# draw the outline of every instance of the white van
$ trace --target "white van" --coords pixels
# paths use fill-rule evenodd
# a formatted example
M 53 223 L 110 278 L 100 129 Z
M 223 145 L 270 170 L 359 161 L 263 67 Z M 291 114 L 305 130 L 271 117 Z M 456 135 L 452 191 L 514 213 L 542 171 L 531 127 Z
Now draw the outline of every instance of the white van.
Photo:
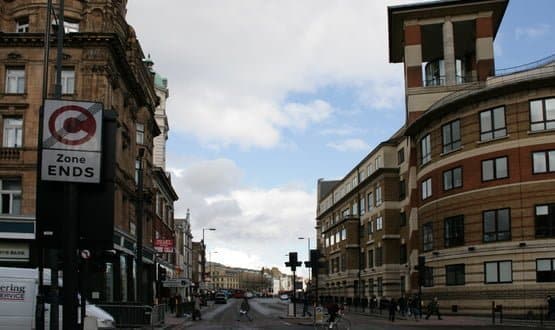
M 0 267 L 0 330 L 24 330 L 35 329 L 35 322 L 36 300 L 38 289 L 38 269 L 24 268 Z M 87 325 L 93 323 L 93 328 L 104 329 L 111 329 L 115 328 L 115 323 L 113 317 L 100 308 L 92 304 L 87 303 L 86 307 Z M 49 329 L 49 321 L 50 305 L 45 303 L 45 329 Z M 50 284 L 50 270 L 45 269 L 43 275 L 43 282 L 46 286 Z M 62 318 L 63 312 L 60 305 L 60 330 L 62 327 Z M 91 322 L 91 318 L 97 322 Z M 63 282 L 60 280 L 60 287 Z

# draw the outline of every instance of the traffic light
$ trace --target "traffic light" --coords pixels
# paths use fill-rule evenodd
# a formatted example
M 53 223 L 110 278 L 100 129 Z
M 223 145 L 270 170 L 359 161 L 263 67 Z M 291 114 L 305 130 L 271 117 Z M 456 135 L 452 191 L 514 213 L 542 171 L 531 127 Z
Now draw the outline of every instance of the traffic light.
M 326 260 L 322 258 L 323 256 L 318 249 L 311 249 L 310 252 L 310 262 L 312 266 L 312 271 L 314 275 L 316 275 L 320 273 L 324 273 L 327 268 L 327 264 Z
M 303 263 L 298 261 L 297 252 L 290 252 L 289 255 L 289 261 L 284 263 L 286 266 L 291 268 L 292 271 L 295 272 L 297 267 L 303 265 L 301 264 Z

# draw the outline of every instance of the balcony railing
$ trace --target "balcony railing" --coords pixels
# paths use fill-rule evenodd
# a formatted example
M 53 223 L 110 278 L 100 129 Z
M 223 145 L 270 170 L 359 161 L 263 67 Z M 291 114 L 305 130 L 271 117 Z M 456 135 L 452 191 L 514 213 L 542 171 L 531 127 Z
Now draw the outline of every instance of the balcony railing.
M 19 160 L 20 158 L 21 150 L 23 149 L 19 148 L 11 148 L 3 147 L 1 148 L 0 149 L 0 160 Z

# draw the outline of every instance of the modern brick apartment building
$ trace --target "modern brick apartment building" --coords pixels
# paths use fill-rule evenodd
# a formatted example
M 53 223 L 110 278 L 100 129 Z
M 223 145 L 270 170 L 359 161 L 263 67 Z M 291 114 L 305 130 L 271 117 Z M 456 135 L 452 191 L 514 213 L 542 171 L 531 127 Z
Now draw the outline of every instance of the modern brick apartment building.
M 555 57 L 506 71 L 495 71 L 493 42 L 509 0 L 454 1 L 450 0 L 388 7 L 390 63 L 405 63 L 406 123 L 390 139 L 380 144 L 340 181 L 318 181 L 317 231 L 319 247 L 328 267 L 318 278 L 319 295 L 346 301 L 366 303 L 369 297 L 398 297 L 421 290 L 425 300 L 438 296 L 445 311 L 464 313 L 489 313 L 492 302 L 503 305 L 506 313 L 524 314 L 545 305 L 545 297 L 555 291 L 555 84 Z M 424 261 L 423 268 L 417 268 L 419 260 Z
M 155 238 L 173 238 L 173 203 L 177 197 L 163 168 L 165 155 L 159 154 L 160 168 L 153 165 L 154 137 L 161 133 L 154 112 L 160 100 L 156 92 L 161 91 L 167 98 L 167 81 L 155 85 L 155 75 L 145 57 L 132 27 L 125 20 L 127 1 L 100 0 L 96 1 L 65 0 L 65 30 L 63 55 L 62 90 L 64 100 L 87 100 L 102 103 L 105 111 L 113 110 L 117 115 L 117 131 L 115 142 L 116 162 L 113 205 L 109 205 L 114 211 L 113 249 L 105 253 L 95 251 L 88 283 L 94 300 L 109 301 L 137 301 L 136 273 L 142 272 L 143 283 L 139 284 L 143 290 L 145 301 L 153 302 L 155 293 L 155 281 L 160 279 L 157 269 L 157 259 L 153 244 Z M 37 167 L 38 114 L 42 101 L 42 84 L 45 23 L 52 22 L 53 28 L 57 28 L 57 19 L 47 13 L 47 1 L 6 1 L 0 1 L 0 83 L 0 126 L 3 143 L 0 149 L 0 180 L 2 192 L 2 211 L 0 217 L 0 250 L 20 252 L 20 258 L 0 258 L 0 264 L 4 266 L 35 267 L 38 262 L 34 242 L 39 219 L 35 219 Z M 144 175 L 143 246 L 143 269 L 137 268 L 137 176 L 140 161 Z M 56 43 L 52 42 L 49 64 L 48 97 L 54 97 Z M 173 268 L 174 258 L 164 257 L 163 265 Z M 165 124 L 162 143 L 165 142 L 167 129 Z M 99 210 L 108 206 L 96 205 Z M 66 207 L 60 202 L 59 208 Z

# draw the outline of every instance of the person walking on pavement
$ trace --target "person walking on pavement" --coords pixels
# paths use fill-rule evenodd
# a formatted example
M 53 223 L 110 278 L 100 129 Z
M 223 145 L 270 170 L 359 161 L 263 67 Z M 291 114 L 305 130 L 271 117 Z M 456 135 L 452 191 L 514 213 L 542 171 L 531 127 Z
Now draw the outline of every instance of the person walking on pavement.
M 417 295 L 414 295 L 409 298 L 408 306 L 409 308 L 409 317 L 411 313 L 413 315 L 415 320 L 417 321 L 418 319 L 418 315 L 420 314 L 419 310 L 419 306 L 420 302 Z
M 197 293 L 194 298 L 193 317 L 193 321 L 198 320 L 196 319 L 201 320 L 201 299 L 199 295 Z
M 310 316 L 312 316 L 311 312 L 309 310 L 309 306 L 311 299 L 310 299 L 308 294 L 306 294 L 304 295 L 303 304 L 303 317 L 307 315 Z
M 395 321 L 395 316 L 397 305 L 397 303 L 395 299 L 394 298 L 390 298 L 388 306 L 389 314 L 389 320 L 393 322 Z
M 249 302 L 247 297 L 244 297 L 240 307 L 239 314 L 237 321 L 240 321 L 241 316 L 243 315 L 250 321 L 252 321 L 252 319 L 249 314 L 250 308 Z
M 428 310 L 427 312 L 426 319 L 430 319 L 428 318 L 435 313 L 436 315 L 437 313 L 438 320 L 441 320 L 442 319 L 440 314 L 438 298 L 436 297 L 435 296 L 428 306 Z

